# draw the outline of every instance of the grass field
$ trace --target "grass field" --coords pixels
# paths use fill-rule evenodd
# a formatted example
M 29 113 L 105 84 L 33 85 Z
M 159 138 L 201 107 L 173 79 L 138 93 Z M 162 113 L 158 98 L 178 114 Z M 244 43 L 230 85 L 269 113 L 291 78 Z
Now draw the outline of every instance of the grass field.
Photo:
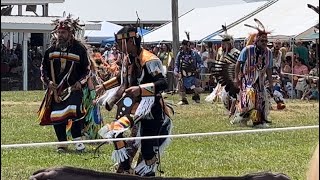
M 260 171 L 283 172 L 295 180 L 304 180 L 311 155 L 318 141 L 319 135 L 318 129 L 281 132 L 273 132 L 249 134 L 227 135 L 204 137 L 180 138 L 174 139 L 161 159 L 161 166 L 165 176 L 176 177 L 195 177 L 237 175 Z M 18 180 L 26 179 L 35 171 L 42 168 L 62 166 L 66 165 L 87 168 L 102 171 L 113 171 L 113 164 L 110 158 L 112 146 L 108 145 L 103 146 L 99 158 L 91 159 L 95 146 L 89 144 L 85 153 L 79 154 L 73 153 L 57 154 L 54 147 L 46 147 L 15 149 L 1 149 L 1 178 L 8 180 Z M 44 92 L 36 91 L 28 92 L 1 92 L 1 144 L 25 143 L 38 142 L 57 141 L 52 127 L 41 127 L 36 121 L 38 108 Z M 204 102 L 203 97 L 200 104 L 176 107 L 176 114 L 173 119 L 174 125 L 173 134 L 249 129 L 251 128 L 230 125 L 221 104 L 209 104 Z M 309 102 L 296 100 L 287 102 L 287 108 L 282 111 L 271 111 L 270 117 L 273 122 L 272 127 L 281 127 L 315 125 L 319 125 L 319 102 Z M 112 120 L 114 114 L 103 111 L 104 120 Z M 169 96 L 168 100 L 179 101 L 177 96 Z

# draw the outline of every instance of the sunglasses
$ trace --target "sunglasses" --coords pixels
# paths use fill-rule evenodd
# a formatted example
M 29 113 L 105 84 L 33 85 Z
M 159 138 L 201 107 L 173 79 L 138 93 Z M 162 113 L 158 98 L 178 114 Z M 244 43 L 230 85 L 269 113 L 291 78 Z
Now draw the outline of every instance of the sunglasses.
M 268 40 L 263 39 L 261 40 L 259 41 L 263 43 L 268 43 Z

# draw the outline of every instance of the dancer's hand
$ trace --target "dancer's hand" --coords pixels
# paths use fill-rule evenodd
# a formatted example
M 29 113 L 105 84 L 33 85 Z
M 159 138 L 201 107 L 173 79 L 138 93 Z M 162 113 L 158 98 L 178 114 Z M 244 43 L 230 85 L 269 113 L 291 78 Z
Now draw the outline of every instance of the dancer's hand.
M 100 95 L 103 91 L 104 89 L 104 88 L 103 84 L 99 84 L 101 85 L 97 85 L 96 88 L 96 94 Z
M 125 93 L 132 95 L 133 97 L 137 97 L 141 95 L 141 90 L 139 86 L 133 86 L 125 90 Z
M 82 86 L 80 82 L 78 80 L 74 85 L 74 89 L 77 90 L 81 90 L 82 88 Z
M 57 86 L 54 82 L 53 84 L 53 81 L 49 81 L 48 85 L 48 89 L 52 90 L 56 90 L 57 88 Z

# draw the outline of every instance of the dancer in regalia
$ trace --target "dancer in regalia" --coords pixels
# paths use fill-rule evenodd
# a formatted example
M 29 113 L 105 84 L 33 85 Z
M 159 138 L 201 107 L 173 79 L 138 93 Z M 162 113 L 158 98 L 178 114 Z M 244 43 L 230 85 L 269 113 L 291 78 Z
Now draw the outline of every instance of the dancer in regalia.
M 117 76 L 96 87 L 98 93 L 103 90 L 107 91 L 99 99 L 98 103 L 106 107 L 110 111 L 115 103 L 117 106 L 117 114 L 113 122 L 103 127 L 99 132 L 102 137 L 107 138 L 119 138 L 124 136 L 123 134 L 125 131 L 135 127 L 136 134 L 130 136 L 147 136 L 166 135 L 170 134 L 171 128 L 170 110 L 161 96 L 161 92 L 167 88 L 167 82 L 165 77 L 161 60 L 155 55 L 141 47 L 141 37 L 137 32 L 137 28 L 125 26 L 115 36 L 116 41 L 122 53 L 122 64 L 121 73 Z M 162 139 L 138 140 L 134 142 L 135 149 L 141 148 L 142 159 L 137 166 L 133 167 L 132 160 L 137 150 L 132 151 L 131 142 L 123 141 L 114 142 L 115 149 L 112 154 L 112 158 L 120 167 L 117 172 L 129 173 L 133 173 L 140 176 L 154 176 L 160 159 L 159 158 L 170 139 L 165 137 Z

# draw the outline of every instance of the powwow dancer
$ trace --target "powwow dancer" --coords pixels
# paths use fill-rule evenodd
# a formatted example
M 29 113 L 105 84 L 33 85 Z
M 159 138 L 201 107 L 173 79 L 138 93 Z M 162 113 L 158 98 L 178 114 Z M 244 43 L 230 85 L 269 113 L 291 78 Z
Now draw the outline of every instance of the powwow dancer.
M 174 75 L 179 79 L 178 86 L 178 90 L 181 97 L 181 101 L 177 103 L 179 104 L 177 105 L 185 105 L 189 104 L 187 99 L 186 96 L 187 91 L 189 90 L 193 91 L 193 95 L 192 98 L 196 103 L 200 103 L 200 93 L 203 92 L 203 88 L 200 87 L 201 83 L 201 82 L 198 78 L 198 73 L 200 72 L 200 68 L 204 68 L 203 63 L 200 56 L 196 51 L 192 50 L 190 46 L 191 44 L 189 40 L 190 39 L 189 34 L 190 33 L 186 32 L 188 40 L 183 40 L 182 43 L 182 49 L 179 51 L 175 60 L 174 67 Z
M 90 67 L 90 71 L 91 69 L 88 79 L 87 84 L 88 85 L 83 88 L 83 105 L 86 110 L 86 115 L 84 119 L 84 126 L 82 131 L 82 135 L 87 139 L 95 139 L 99 138 L 98 132 L 102 126 L 103 122 L 103 120 L 100 111 L 100 107 L 96 102 L 97 95 L 94 87 L 104 82 L 102 80 L 98 73 L 96 61 L 94 54 L 91 48 L 88 48 L 88 52 L 90 59 L 91 64 Z
M 269 93 L 273 88 L 272 73 L 273 61 L 271 49 L 267 48 L 268 39 L 267 35 L 271 32 L 266 31 L 262 23 L 258 20 L 254 19 L 258 26 L 258 27 L 253 26 L 245 24 L 247 26 L 256 29 L 258 32 L 250 36 L 247 43 L 247 46 L 243 48 L 236 64 L 234 81 L 235 85 L 240 87 L 240 99 L 238 113 L 238 117 L 243 116 L 239 119 L 235 118 L 234 120 L 246 120 L 251 119 L 254 127 L 261 127 L 263 128 L 268 127 L 267 123 L 269 123 L 268 118 L 268 112 L 269 108 L 265 106 L 269 104 L 266 91 L 265 84 L 266 79 L 269 83 Z
M 65 18 L 55 20 L 54 23 L 55 27 L 52 33 L 53 37 L 51 42 L 51 46 L 46 50 L 41 66 L 41 79 L 47 87 L 45 96 L 39 110 L 39 115 L 40 125 L 53 125 L 58 139 L 60 141 L 67 141 L 66 128 L 67 124 L 71 125 L 71 133 L 74 140 L 80 140 L 81 138 L 82 120 L 85 114 L 85 110 L 82 104 L 82 88 L 86 85 L 88 77 L 90 71 L 89 66 L 90 65 L 86 48 L 81 42 L 75 39 L 76 35 L 81 29 L 79 23 L 79 19 L 72 19 L 70 15 Z M 81 151 L 85 149 L 84 143 L 76 143 L 76 151 Z M 58 146 L 58 152 L 63 152 L 66 150 L 66 146 Z
M 251 34 L 247 42 L 247 46 L 243 48 L 235 65 L 233 64 L 224 63 L 218 62 L 222 65 L 217 65 L 220 69 L 217 73 L 218 78 L 222 83 L 230 86 L 229 92 L 233 93 L 239 91 L 239 95 L 236 104 L 236 111 L 232 120 L 231 123 L 246 123 L 250 120 L 252 121 L 254 127 L 267 127 L 269 122 L 267 118 L 268 112 L 269 109 L 266 106 L 268 100 L 265 85 L 265 77 L 267 74 L 267 79 L 269 83 L 269 93 L 273 89 L 272 76 L 272 55 L 271 50 L 267 48 L 267 42 L 268 40 L 267 35 L 271 32 L 267 32 L 262 24 L 258 19 L 254 19 L 258 26 L 258 27 L 247 25 L 245 26 L 251 27 L 259 31 L 257 32 L 259 33 Z
M 137 136 L 147 136 L 166 135 L 170 134 L 171 128 L 171 120 L 169 116 L 169 110 L 160 93 L 167 88 L 167 83 L 165 78 L 162 64 L 159 58 L 150 52 L 141 47 L 141 37 L 137 32 L 137 28 L 125 26 L 115 36 L 116 41 L 124 54 L 123 55 L 121 73 L 117 76 L 97 86 L 98 94 L 102 89 L 106 90 L 105 94 L 101 96 L 98 102 L 106 107 L 107 110 L 111 110 L 115 103 L 117 106 L 117 112 L 115 120 L 101 129 L 99 133 L 103 138 L 119 138 L 124 136 L 123 133 L 127 130 L 135 126 L 137 127 Z M 112 158 L 115 162 L 121 164 L 117 172 L 122 172 L 119 170 L 124 170 L 124 173 L 133 173 L 142 176 L 154 176 L 158 165 L 159 158 L 170 139 L 155 139 L 136 141 L 134 144 L 136 149 L 141 148 L 142 160 L 136 167 L 131 167 L 132 160 L 136 151 L 130 150 L 129 142 L 123 141 L 114 142 L 115 149 L 112 154 Z
M 236 64 L 236 62 L 239 56 L 240 52 L 239 50 L 234 47 L 234 40 L 232 36 L 227 33 L 227 27 L 223 25 L 222 26 L 223 31 L 224 29 L 224 34 L 220 36 L 222 36 L 222 41 L 221 46 L 218 50 L 218 55 L 217 53 L 216 61 L 213 66 L 213 75 L 217 78 L 218 82 L 217 86 L 209 96 L 207 96 L 205 100 L 208 102 L 213 102 L 216 98 L 220 97 L 225 107 L 229 112 L 229 116 L 233 115 L 235 109 L 235 105 L 237 98 L 237 93 L 239 93 L 239 90 L 234 91 L 230 91 L 230 84 L 226 84 L 223 80 L 220 75 L 228 71 L 221 71 L 224 69 L 220 68 L 224 65 L 231 64 Z

